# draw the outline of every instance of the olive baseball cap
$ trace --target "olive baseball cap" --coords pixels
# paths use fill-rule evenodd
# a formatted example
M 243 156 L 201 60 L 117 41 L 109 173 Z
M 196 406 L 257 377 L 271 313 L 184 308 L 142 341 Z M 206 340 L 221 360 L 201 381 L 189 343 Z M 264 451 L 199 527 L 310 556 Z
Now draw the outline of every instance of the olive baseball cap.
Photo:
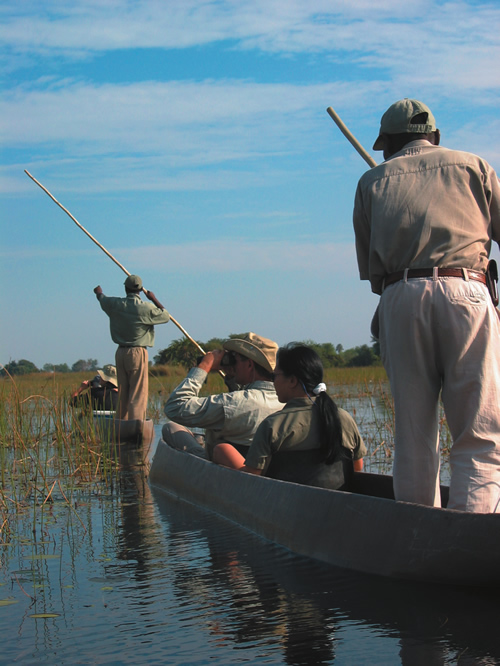
M 125 288 L 134 291 L 140 291 L 143 286 L 142 280 L 139 276 L 135 275 L 129 275 L 124 282 Z
M 414 99 L 404 98 L 391 105 L 383 115 L 381 119 L 381 125 L 379 135 L 373 146 L 373 150 L 383 150 L 383 144 L 382 134 L 420 133 L 425 134 L 432 132 L 436 130 L 436 124 L 434 116 L 428 107 L 423 103 Z M 424 124 L 412 124 L 412 119 L 416 116 L 423 113 L 427 113 L 427 122 Z
M 243 335 L 242 338 L 234 338 L 226 340 L 223 344 L 223 348 L 228 351 L 233 351 L 252 360 L 265 369 L 270 372 L 274 371 L 276 364 L 276 354 L 278 350 L 278 345 L 273 341 L 257 335 L 253 331 Z
M 116 387 L 118 387 L 116 367 L 109 364 L 104 366 L 102 370 L 97 370 L 97 372 L 103 380 L 112 384 Z

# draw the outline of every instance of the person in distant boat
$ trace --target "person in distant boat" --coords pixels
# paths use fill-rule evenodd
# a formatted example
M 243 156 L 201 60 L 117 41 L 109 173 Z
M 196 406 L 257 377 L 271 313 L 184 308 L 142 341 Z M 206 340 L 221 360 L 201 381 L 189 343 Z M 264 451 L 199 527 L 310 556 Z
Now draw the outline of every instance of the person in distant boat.
M 79 387 L 72 395 L 70 399 L 70 404 L 74 406 L 86 407 L 90 404 L 92 410 L 100 410 L 115 411 L 117 406 L 118 398 L 118 388 L 116 368 L 112 365 L 105 365 L 102 370 L 97 370 L 97 375 L 90 380 L 83 381 Z
M 93 290 L 102 308 L 109 317 L 111 337 L 118 346 L 116 353 L 116 365 L 119 395 L 116 418 L 144 420 L 146 415 L 148 396 L 148 356 L 147 347 L 152 347 L 154 343 L 154 326 L 168 322 L 170 318 L 169 314 L 158 301 L 152 291 L 143 292 L 152 303 L 143 302 L 139 294 L 143 289 L 141 277 L 131 274 L 125 281 L 126 298 L 105 296 L 100 285 Z
M 337 406 L 327 393 L 323 378 L 323 366 L 319 355 L 311 348 L 300 344 L 292 343 L 278 350 L 276 368 L 273 374 L 275 388 L 280 402 L 285 404 L 282 410 L 267 417 L 258 428 L 245 458 L 231 444 L 221 443 L 214 448 L 213 460 L 218 464 L 246 472 L 292 482 L 332 489 L 348 489 L 354 471 L 353 458 L 358 470 L 362 469 L 362 459 L 367 451 L 355 422 L 350 414 Z
M 382 359 L 389 378 L 395 406 L 395 451 L 393 475 L 395 499 L 440 507 L 439 399 L 441 395 L 453 443 L 450 454 L 451 477 L 448 508 L 481 513 L 499 512 L 500 492 L 500 323 L 495 301 L 496 282 L 487 269 L 492 240 L 500 244 L 500 181 L 492 168 L 484 159 L 466 152 L 442 148 L 434 116 L 424 103 L 406 98 L 393 104 L 382 116 L 380 131 L 372 149 L 383 151 L 385 161 L 364 174 L 357 185 L 353 218 L 360 279 L 370 281 L 373 293 L 380 294 L 378 321 Z
M 166 402 L 164 409 L 166 415 L 170 420 L 163 426 L 162 435 L 165 442 L 174 448 L 180 449 L 201 457 L 211 459 L 214 446 L 220 442 L 230 442 L 241 451 L 248 450 L 258 425 L 265 417 L 281 408 L 272 380 L 278 346 L 275 342 L 249 331 L 240 338 L 229 339 L 224 342 L 223 349 L 209 352 L 201 359 L 196 367 L 190 370 L 185 380 L 176 387 Z M 220 368 L 228 370 L 232 384 L 238 385 L 240 389 L 205 397 L 198 396 L 209 372 L 217 372 Z M 204 447 L 189 428 L 205 428 Z

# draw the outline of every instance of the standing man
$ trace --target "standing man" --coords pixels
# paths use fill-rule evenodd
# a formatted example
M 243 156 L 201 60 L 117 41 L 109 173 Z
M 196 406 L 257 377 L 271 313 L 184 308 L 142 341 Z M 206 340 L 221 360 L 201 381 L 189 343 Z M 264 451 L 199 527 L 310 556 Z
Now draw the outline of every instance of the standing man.
M 142 302 L 139 293 L 143 289 L 141 277 L 131 274 L 125 281 L 126 298 L 104 296 L 101 286 L 95 287 L 94 292 L 102 308 L 110 318 L 110 330 L 112 339 L 118 346 L 116 353 L 116 365 L 119 393 L 117 412 L 117 419 L 145 419 L 148 399 L 148 356 L 147 347 L 152 347 L 154 343 L 154 326 L 168 322 L 170 318 L 169 314 L 158 301 L 152 291 L 143 292 L 153 304 Z
M 370 280 L 373 293 L 381 294 L 379 314 L 381 353 L 395 403 L 395 428 L 394 490 L 396 499 L 440 507 L 438 411 L 440 392 L 453 441 L 450 457 L 451 481 L 448 508 L 484 513 L 499 511 L 500 489 L 500 321 L 486 285 L 486 274 L 492 241 L 500 242 L 500 188 L 498 178 L 489 164 L 476 155 L 440 147 L 440 134 L 430 109 L 418 100 L 402 99 L 391 106 L 382 117 L 380 133 L 372 149 L 383 150 L 385 162 L 365 173 L 359 181 L 355 199 L 354 226 L 360 279 Z
M 231 443 L 242 454 L 248 450 L 258 426 L 269 414 L 282 409 L 274 388 L 273 377 L 278 346 L 275 342 L 249 331 L 240 338 L 229 339 L 224 342 L 223 349 L 208 352 L 169 396 L 164 409 L 166 416 L 172 420 L 163 425 L 162 438 L 171 446 L 211 460 L 215 445 L 222 442 Z M 205 397 L 198 396 L 209 372 L 217 371 L 222 367 L 230 370 L 231 378 L 241 389 Z M 194 434 L 188 428 L 205 428 L 205 448 L 199 444 Z

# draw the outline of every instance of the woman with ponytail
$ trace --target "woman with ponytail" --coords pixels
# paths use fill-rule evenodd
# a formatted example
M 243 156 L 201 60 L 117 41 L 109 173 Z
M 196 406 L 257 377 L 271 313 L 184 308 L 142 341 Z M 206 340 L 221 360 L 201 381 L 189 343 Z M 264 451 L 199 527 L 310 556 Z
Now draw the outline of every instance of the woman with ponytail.
M 245 459 L 231 444 L 221 443 L 214 449 L 213 459 L 216 463 L 239 470 L 303 484 L 335 489 L 347 489 L 353 472 L 353 453 L 356 460 L 356 469 L 362 469 L 362 457 L 366 450 L 354 420 L 346 411 L 339 409 L 326 392 L 326 386 L 323 382 L 323 366 L 320 358 L 314 350 L 304 345 L 292 343 L 279 349 L 273 379 L 279 401 L 286 404 L 283 410 L 270 415 L 259 426 Z

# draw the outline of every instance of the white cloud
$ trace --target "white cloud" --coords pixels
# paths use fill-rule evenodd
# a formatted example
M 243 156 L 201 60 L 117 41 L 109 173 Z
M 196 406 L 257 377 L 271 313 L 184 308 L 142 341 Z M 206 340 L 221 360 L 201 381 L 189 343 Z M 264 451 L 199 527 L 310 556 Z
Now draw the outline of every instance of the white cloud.
M 67 181 L 77 185 L 80 190 L 95 192 L 129 190 L 189 190 L 232 189 L 244 183 L 246 188 L 281 182 L 287 177 L 281 157 L 287 158 L 286 172 L 301 170 L 300 162 L 293 164 L 294 157 L 306 153 L 310 157 L 316 152 L 324 150 L 325 138 L 332 134 L 332 126 L 325 109 L 335 100 L 335 106 L 361 108 L 365 100 L 382 87 L 378 82 L 364 82 L 355 87 L 343 82 L 316 85 L 266 84 L 238 81 L 206 81 L 198 83 L 187 81 L 166 83 L 146 82 L 124 85 L 53 82 L 45 89 L 26 85 L 5 93 L 0 101 L 0 140 L 4 146 L 26 151 L 27 160 L 23 165 L 13 164 L 1 170 L 6 179 L 0 186 L 3 192 L 27 191 L 29 184 L 22 172 L 25 167 L 35 176 L 56 184 L 58 193 L 65 191 Z
M 366 82 L 355 88 L 343 82 L 311 85 L 275 84 L 262 84 L 240 81 L 143 82 L 128 84 L 86 84 L 80 82 L 57 84 L 45 89 L 25 86 L 5 92 L 0 103 L 1 132 L 0 137 L 3 145 L 13 145 L 82 142 L 82 150 L 93 153 L 97 147 L 100 152 L 132 149 L 140 152 L 159 151 L 163 145 L 176 153 L 188 154 L 194 149 L 201 154 L 210 146 L 222 143 L 222 151 L 229 145 L 234 145 L 226 157 L 235 157 L 243 149 L 246 155 L 264 149 L 272 138 L 271 151 L 287 148 L 291 137 L 297 142 L 299 128 L 305 125 L 308 130 L 313 116 L 323 110 L 331 99 L 341 100 L 343 104 L 356 104 L 377 88 L 377 81 Z
M 499 84 L 500 72 L 492 65 L 500 60 L 498 29 L 500 22 L 500 7 L 490 2 L 423 0 L 409 4 L 394 0 L 374 3 L 367 0 L 338 1 L 324 0 L 210 0 L 161 0 L 136 3 L 126 1 L 91 2 L 84 0 L 71 3 L 54 0 L 42 3 L 25 1 L 3 11 L 3 20 L 0 24 L 0 40 L 10 57 L 29 53 L 72 60 L 110 50 L 140 48 L 181 49 L 217 43 L 229 49 L 251 49 L 276 54 L 317 53 L 337 61 L 347 59 L 366 68 L 382 68 L 395 77 L 411 77 L 412 81 L 433 81 L 450 90 L 457 85 L 473 89 L 491 89 Z

